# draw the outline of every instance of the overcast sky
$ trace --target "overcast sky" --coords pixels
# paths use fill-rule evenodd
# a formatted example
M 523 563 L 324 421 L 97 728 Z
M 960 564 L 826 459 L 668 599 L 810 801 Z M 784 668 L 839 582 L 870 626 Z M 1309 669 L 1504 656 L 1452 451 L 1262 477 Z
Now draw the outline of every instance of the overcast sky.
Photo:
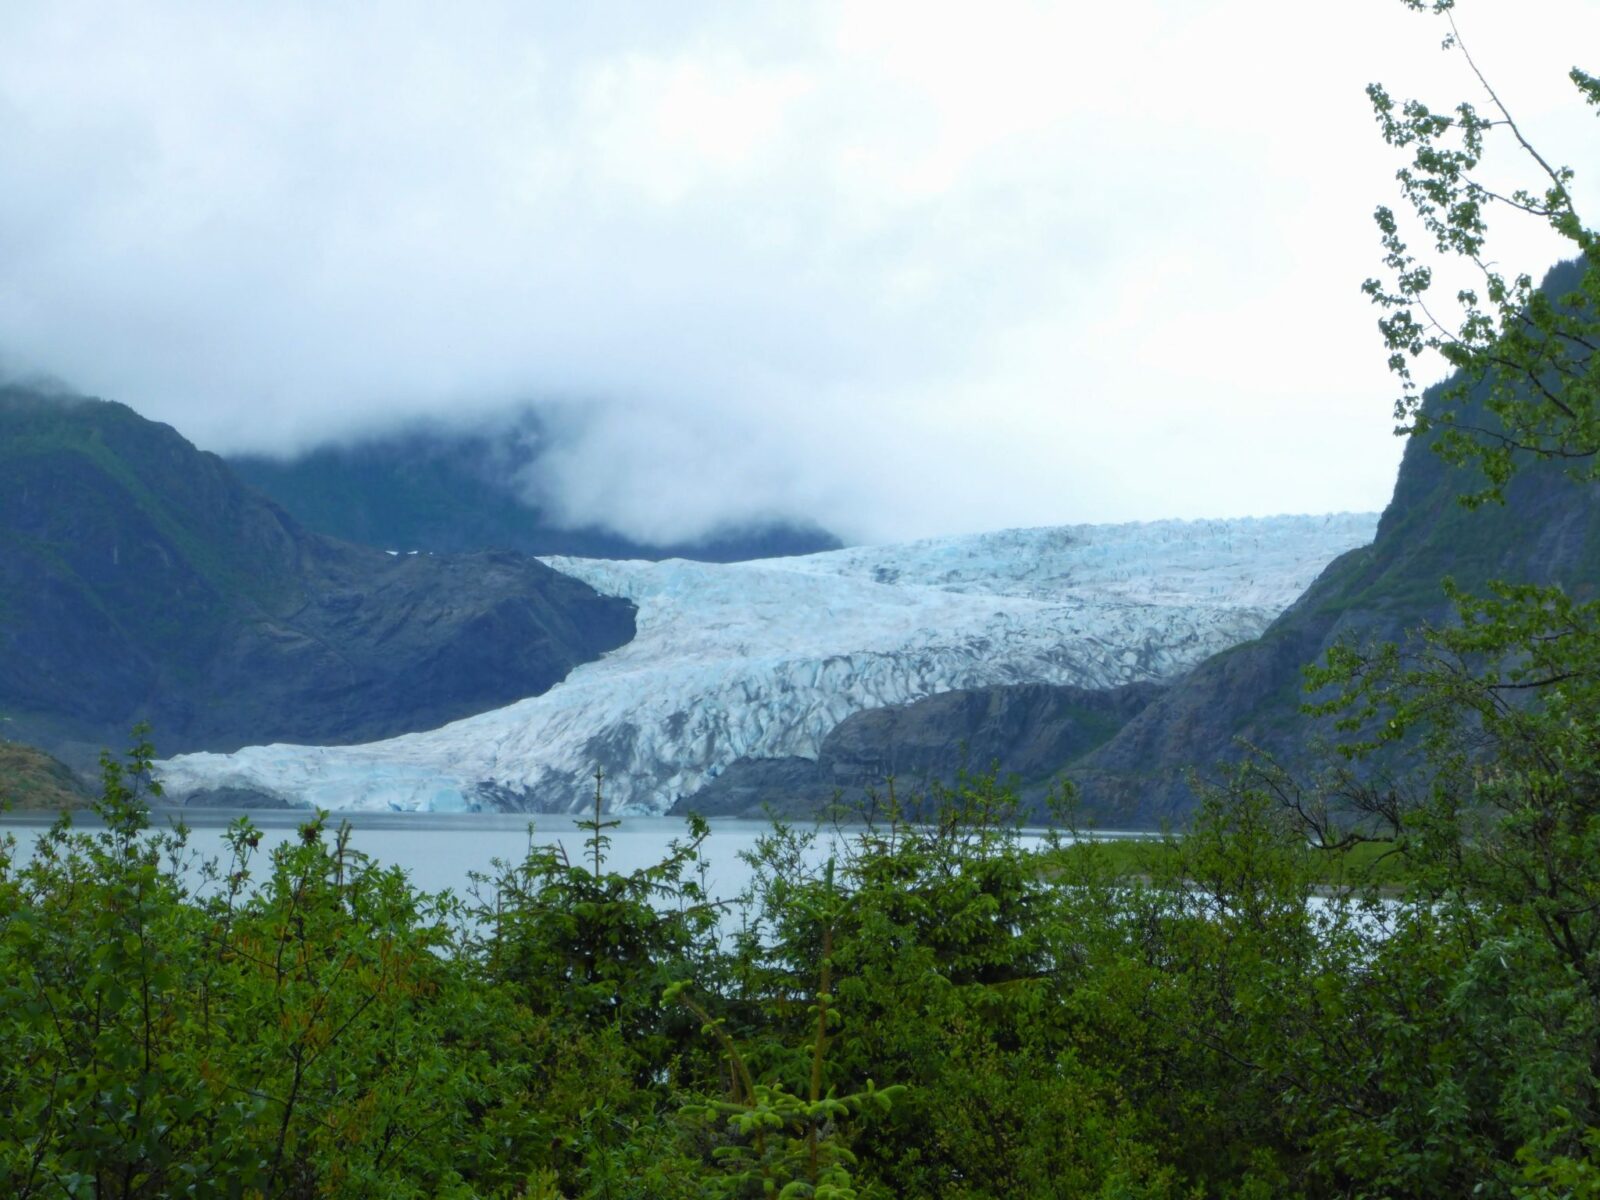
M 565 515 L 647 537 L 679 537 L 743 516 L 804 515 L 865 540 L 1064 522 L 1377 509 L 1387 501 L 1400 446 L 1390 434 L 1393 387 L 1360 283 L 1379 263 L 1371 209 L 1394 198 L 1394 156 L 1379 141 L 1362 89 L 1371 79 L 1442 104 L 1474 93 L 1460 60 L 1437 51 L 1441 28 L 1390 0 L 1199 0 L 974 4 L 702 2 L 203 3 L 6 0 L 0 7 L 0 362 L 9 373 L 45 372 L 169 422 L 206 449 L 285 451 L 418 415 L 470 418 L 517 400 L 557 401 L 571 439 L 539 484 Z M 1461 0 L 1462 33 L 1515 114 L 1556 158 L 1587 167 L 1597 131 L 1564 75 L 1573 64 L 1600 71 L 1600 4 L 1590 0 Z M 1505 266 L 1542 272 L 1556 245 L 1525 234 L 1501 246 Z

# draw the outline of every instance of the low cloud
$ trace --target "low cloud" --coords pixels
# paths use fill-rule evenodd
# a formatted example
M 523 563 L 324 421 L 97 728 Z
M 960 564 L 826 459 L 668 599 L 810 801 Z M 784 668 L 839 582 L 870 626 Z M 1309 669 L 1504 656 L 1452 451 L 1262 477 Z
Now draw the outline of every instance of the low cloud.
M 339 4 L 17 3 L 0 13 L 0 357 L 12 370 L 50 372 L 173 424 L 207 449 L 282 453 L 424 417 L 462 422 L 533 401 L 561 433 L 528 488 L 555 512 L 645 538 L 681 537 L 754 517 L 810 516 L 854 538 L 898 537 L 1014 524 L 1380 507 L 1396 464 L 1382 354 L 1357 285 L 1377 261 L 1369 217 L 1396 165 L 1374 136 L 1360 88 L 1372 77 L 1453 100 L 1471 87 L 1435 48 L 1438 30 L 1381 0 L 1358 0 L 1333 12 L 1263 0 L 1113 6 L 877 4 L 382 7 Z M 1578 1 L 1550 0 L 1505 13 L 1463 11 L 1464 26 L 1535 132 L 1569 149 L 1592 133 L 1563 79 L 1565 46 L 1600 44 L 1600 16 Z M 1514 245 L 1536 272 L 1555 251 L 1533 238 Z

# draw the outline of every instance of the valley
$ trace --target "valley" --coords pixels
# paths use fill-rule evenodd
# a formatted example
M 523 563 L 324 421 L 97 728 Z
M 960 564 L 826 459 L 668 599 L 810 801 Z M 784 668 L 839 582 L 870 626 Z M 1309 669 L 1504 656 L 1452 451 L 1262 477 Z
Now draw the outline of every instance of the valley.
M 543 694 L 428 732 L 365 745 L 337 747 L 254 746 L 228 754 L 186 754 L 162 763 L 163 782 L 175 797 L 227 789 L 337 809 L 578 811 L 591 802 L 595 769 L 604 770 L 607 805 L 627 812 L 663 812 L 679 803 L 693 809 L 696 794 L 736 761 L 816 757 L 829 733 L 853 715 L 958 689 L 1037 683 L 1093 690 L 1171 679 L 1206 657 L 1259 634 L 1335 556 L 1371 539 L 1375 517 L 1350 515 L 1043 528 L 733 564 L 546 559 L 549 566 L 637 607 L 638 635 Z M 779 788 L 749 807 L 784 804 Z
M 0 26 L 0 1198 L 458 1200 L 1600 1200 L 1600 237 L 1588 161 L 1600 76 L 1571 62 L 1600 41 L 1600 6 L 1411 0 L 1380 5 L 197 5 L 6 4 Z

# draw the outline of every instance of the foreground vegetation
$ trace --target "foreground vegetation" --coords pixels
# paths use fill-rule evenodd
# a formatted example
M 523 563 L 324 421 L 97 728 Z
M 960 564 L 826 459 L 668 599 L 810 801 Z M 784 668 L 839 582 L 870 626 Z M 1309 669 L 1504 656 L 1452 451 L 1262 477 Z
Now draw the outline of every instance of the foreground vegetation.
M 1014 836 L 1012 796 L 985 780 L 940 797 L 930 825 L 883 818 L 825 854 L 798 830 L 778 825 L 753 855 L 749 894 L 724 904 L 701 886 L 705 826 L 693 823 L 656 866 L 624 875 L 606 868 L 606 824 L 597 813 L 582 862 L 543 848 L 479 881 L 475 896 L 421 895 L 318 818 L 268 855 L 247 821 L 231 827 L 226 862 L 195 865 L 181 833 L 148 829 L 149 746 L 106 766 L 100 833 L 55 826 L 26 863 L 0 853 L 0 1194 L 21 1197 L 820 1197 L 1524 1197 L 1600 1196 L 1600 602 L 1583 588 L 1511 582 L 1456 601 L 1456 621 L 1401 645 L 1345 645 L 1315 672 L 1319 710 L 1341 715 L 1352 759 L 1304 781 L 1260 761 L 1200 804 L 1183 839 L 1157 848 L 1033 846 Z M 1573 212 L 1566 173 L 1535 156 L 1541 188 L 1497 195 L 1475 182 L 1485 139 L 1497 130 L 1527 147 L 1508 113 L 1397 104 L 1372 90 L 1385 137 L 1413 156 L 1400 181 L 1430 244 L 1482 272 L 1452 332 L 1426 306 L 1433 273 L 1409 254 L 1394 213 L 1379 210 L 1391 280 L 1371 283 L 1398 371 L 1431 346 L 1456 367 L 1458 387 L 1400 401 L 1399 417 L 1484 481 L 1471 500 L 1492 503 L 1528 461 L 1567 462 L 1584 490 L 1600 480 L 1600 240 Z M 1577 248 L 1578 281 L 1559 296 L 1502 276 L 1483 252 L 1484 214 L 1497 203 L 1539 216 Z M 1600 107 L 1600 81 L 1574 70 L 1582 95 Z M 1450 0 L 1405 0 L 1449 18 Z
M 1570 956 L 1569 933 L 1591 950 L 1600 927 L 1592 912 L 1551 921 L 1541 893 L 1519 909 L 1466 884 L 1506 850 L 1407 838 L 1389 848 L 1407 863 L 1404 895 L 1329 885 L 1328 859 L 1270 789 L 1244 785 L 1210 799 L 1184 839 L 1148 848 L 1135 876 L 1108 843 L 1071 850 L 1017 838 L 1012 797 L 986 779 L 944 796 L 937 823 L 869 825 L 823 856 L 808 834 L 777 825 L 753 856 L 754 884 L 739 901 L 718 905 L 699 885 L 705 829 L 693 823 L 657 866 L 623 875 L 606 868 L 605 822 L 594 820 L 582 862 L 541 847 L 479 881 L 476 896 L 421 895 L 318 818 L 268 855 L 247 820 L 230 827 L 228 862 L 195 864 L 182 832 L 147 828 L 148 747 L 109 767 L 97 831 L 55 826 L 27 862 L 5 859 L 0 879 L 0 1188 L 8 1196 L 997 1197 L 1596 1195 L 1600 962 Z

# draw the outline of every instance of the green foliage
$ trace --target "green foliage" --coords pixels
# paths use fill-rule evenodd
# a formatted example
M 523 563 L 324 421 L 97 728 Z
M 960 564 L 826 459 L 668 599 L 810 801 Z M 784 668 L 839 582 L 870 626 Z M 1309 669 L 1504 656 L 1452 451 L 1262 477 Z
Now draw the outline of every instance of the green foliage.
M 1529 456 L 1572 462 L 1578 479 L 1595 479 L 1600 437 L 1600 367 L 1592 360 L 1593 330 L 1600 313 L 1600 273 L 1600 240 L 1573 206 L 1571 168 L 1553 165 L 1530 145 L 1508 108 L 1484 79 L 1460 38 L 1450 2 L 1431 6 L 1449 25 L 1444 47 L 1460 52 L 1490 101 L 1487 116 L 1467 101 L 1444 111 L 1416 99 L 1398 103 L 1377 83 L 1367 89 L 1385 141 L 1411 155 L 1396 175 L 1413 218 L 1443 265 L 1464 264 L 1476 278 L 1453 297 L 1460 313 L 1452 322 L 1429 301 L 1440 265 L 1411 251 L 1401 219 L 1387 206 L 1376 211 L 1389 277 L 1368 279 L 1365 291 L 1386 313 L 1379 324 L 1390 352 L 1390 365 L 1405 385 L 1395 413 L 1403 431 L 1421 434 L 1437 429 L 1436 448 L 1452 462 L 1475 464 L 1485 474 L 1486 486 L 1465 498 L 1472 504 L 1501 497 L 1505 486 Z M 1486 253 L 1490 217 L 1498 210 L 1533 216 L 1573 246 L 1584 267 L 1572 289 L 1553 296 L 1536 287 L 1531 273 L 1509 277 Z M 1483 182 L 1484 162 L 1494 138 L 1512 139 L 1534 178 L 1505 195 Z M 1436 404 L 1424 407 L 1410 365 L 1426 351 L 1437 351 L 1457 373 Z M 1600 83 L 1576 67 L 1569 77 L 1588 104 L 1600 106 Z
M 0 891 L 0 1188 L 19 1196 L 305 1195 L 571 1197 L 1123 1197 L 1558 1194 L 1592 1172 L 1595 1017 L 1588 983 L 1525 909 L 1421 886 L 1400 901 L 1363 882 L 1329 892 L 1327 862 L 1269 782 L 1250 776 L 1208 800 L 1185 836 L 1149 847 L 1135 876 L 1100 842 L 1069 851 L 1063 838 L 1024 839 L 1013 823 L 1016 797 L 986 778 L 932 798 L 932 822 L 910 824 L 893 811 L 851 832 L 775 828 L 752 855 L 753 886 L 738 905 L 714 906 L 698 884 L 703 824 L 639 872 L 607 871 L 597 821 L 583 862 L 540 847 L 481 881 L 474 904 L 416 894 L 400 875 L 369 862 L 319 815 L 265 860 L 247 821 L 230 828 L 228 862 L 196 867 L 182 832 L 148 829 L 149 749 L 142 743 L 126 765 L 107 763 L 101 831 L 77 833 L 63 820 L 27 864 L 4 863 Z
M 1381 986 L 1383 1024 L 1372 1030 L 1360 1106 L 1321 1137 L 1342 1171 L 1377 1179 L 1394 1194 L 1584 1194 L 1593 1187 L 1595 1128 L 1600 1122 L 1600 737 L 1600 607 L 1591 578 L 1561 584 L 1491 580 L 1478 595 L 1444 580 L 1452 618 L 1397 645 L 1341 646 L 1310 674 L 1310 685 L 1324 690 L 1315 711 L 1339 716 L 1356 769 L 1336 773 L 1332 793 L 1290 807 L 1324 845 L 1383 835 L 1405 858 L 1408 890 L 1368 976 Z M 1398 105 L 1381 86 L 1369 90 L 1384 138 L 1410 155 L 1397 176 L 1411 216 L 1432 249 L 1426 261 L 1411 251 L 1400 219 L 1387 207 L 1376 213 L 1389 277 L 1365 286 L 1385 314 L 1380 325 L 1405 390 L 1395 409 L 1403 431 L 1422 436 L 1451 464 L 1474 467 L 1482 482 L 1460 498 L 1469 509 L 1502 499 L 1520 473 L 1559 463 L 1579 489 L 1593 485 L 1600 448 L 1600 239 L 1574 208 L 1569 168 L 1553 165 L 1534 148 L 1467 52 L 1448 2 L 1406 1 L 1446 21 L 1445 47 L 1461 55 L 1489 98 L 1488 115 L 1466 102 L 1443 111 L 1415 99 Z M 1500 210 L 1538 219 L 1573 246 L 1578 257 L 1537 289 L 1529 273 L 1509 277 L 1487 252 L 1490 218 Z M 1495 139 L 1508 139 L 1534 181 L 1520 189 L 1499 192 L 1482 182 Z M 1459 316 L 1448 322 L 1429 298 L 1436 275 L 1455 266 L 1477 277 L 1454 296 Z M 1419 397 L 1410 364 L 1431 349 L 1455 369 L 1450 383 Z M 1379 748 L 1404 748 L 1411 768 L 1391 778 L 1361 768 L 1360 760 Z M 1600 103 L 1595 78 L 1575 69 L 1570 77 L 1587 103 Z
M 58 821 L 26 863 L 0 843 L 0 1193 L 21 1197 L 316 1196 L 959 1198 L 1527 1197 L 1600 1196 L 1600 608 L 1558 588 L 1511 580 L 1476 595 L 1452 588 L 1456 619 L 1406 646 L 1341 648 L 1314 676 L 1361 752 L 1385 744 L 1415 749 L 1407 776 L 1341 771 L 1308 786 L 1259 761 L 1204 799 L 1183 836 L 1132 846 L 1021 836 L 1016 796 L 990 776 L 880 811 L 849 831 L 776 826 L 749 857 L 753 883 L 737 901 L 708 897 L 702 884 L 707 825 L 695 821 L 654 865 L 624 874 L 606 867 L 608 821 L 599 792 L 582 860 L 543 846 L 477 880 L 472 902 L 419 894 L 316 815 L 293 842 L 264 856 L 248 821 L 229 829 L 227 862 L 196 864 L 183 829 L 150 829 L 151 749 L 141 734 L 125 762 L 106 759 L 96 831 Z M 1400 368 L 1431 343 L 1447 353 L 1468 390 L 1401 416 L 1485 472 L 1488 499 L 1541 454 L 1593 471 L 1594 270 L 1569 296 L 1548 300 L 1486 268 L 1485 302 L 1464 296 L 1465 325 L 1447 336 L 1423 307 L 1432 274 L 1407 251 L 1392 213 L 1379 213 L 1394 282 L 1374 288 Z M 1435 248 L 1479 263 L 1493 195 L 1473 180 L 1490 138 L 1517 127 L 1460 105 L 1448 118 L 1373 91 L 1386 137 L 1414 155 L 1400 182 Z M 1564 170 L 1509 199 L 1595 254 L 1594 238 L 1572 214 Z M 1600 84 L 1574 72 L 1588 102 L 1600 103 Z
M 448 1114 L 458 1072 L 418 1019 L 443 983 L 440 924 L 397 872 L 380 870 L 352 853 L 342 836 L 328 846 L 320 818 L 305 827 L 299 844 L 276 851 L 259 883 L 249 880 L 258 835 L 244 822 L 231 830 L 232 862 L 206 876 L 217 886 L 202 896 L 187 889 L 185 832 L 150 833 L 145 797 L 160 793 L 150 779 L 151 747 L 141 739 L 124 765 L 106 758 L 101 833 L 79 834 L 62 818 L 23 867 L 6 871 L 0 959 L 8 1054 L 0 1068 L 0 1177 L 9 1196 L 302 1195 L 328 1184 L 352 1194 L 440 1195 L 455 1186 L 437 1101 Z

